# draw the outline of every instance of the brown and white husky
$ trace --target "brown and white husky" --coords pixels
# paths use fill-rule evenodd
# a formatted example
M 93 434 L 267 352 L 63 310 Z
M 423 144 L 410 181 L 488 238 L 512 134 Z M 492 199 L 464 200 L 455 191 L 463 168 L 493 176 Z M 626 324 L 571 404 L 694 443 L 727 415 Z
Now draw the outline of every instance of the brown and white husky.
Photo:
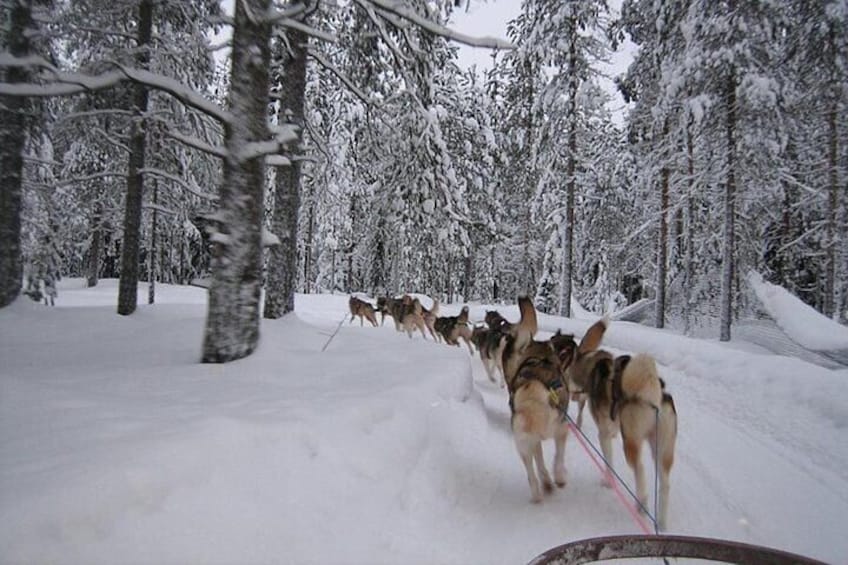
M 360 318 L 361 327 L 363 325 L 366 318 L 373 326 L 377 327 L 376 312 L 374 307 L 369 303 L 354 296 L 351 296 L 349 300 L 349 308 L 351 315 L 350 323 L 352 323 L 357 316 Z
M 566 372 L 568 382 L 588 392 L 591 415 L 597 425 L 602 452 L 607 461 L 612 464 L 612 439 L 621 431 L 626 461 L 635 474 L 637 496 L 644 509 L 647 509 L 647 490 L 645 470 L 641 460 L 642 445 L 648 441 L 654 460 L 659 463 L 659 495 L 658 526 L 663 530 L 666 525 L 669 491 L 669 475 L 673 464 L 677 430 L 677 415 L 672 396 L 664 392 L 665 383 L 659 377 L 655 360 L 647 354 L 615 357 L 610 353 L 598 348 L 609 323 L 606 318 L 592 325 L 582 339 L 573 362 Z M 609 484 L 612 478 L 608 472 L 604 482 Z
M 537 316 L 531 300 L 525 296 L 518 299 L 522 319 L 510 329 L 510 333 L 504 339 L 502 358 L 503 370 L 509 393 L 512 416 L 511 425 L 515 444 L 526 471 L 533 502 L 541 502 L 543 492 L 550 493 L 555 483 L 558 487 L 564 487 L 566 483 L 564 457 L 568 426 L 563 410 L 568 401 L 568 390 L 562 377 L 564 368 L 570 364 L 574 348 L 569 348 L 562 343 L 562 355 L 555 349 L 553 340 L 535 341 L 533 337 L 537 330 Z M 553 438 L 555 442 L 554 475 L 553 481 L 544 463 L 542 441 Z M 562 342 L 568 337 L 557 334 Z

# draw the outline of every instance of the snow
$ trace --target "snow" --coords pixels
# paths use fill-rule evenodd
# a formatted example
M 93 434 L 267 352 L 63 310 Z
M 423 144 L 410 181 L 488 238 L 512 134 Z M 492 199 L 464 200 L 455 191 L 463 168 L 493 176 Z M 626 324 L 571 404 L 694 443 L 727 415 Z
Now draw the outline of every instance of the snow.
M 747 280 L 766 311 L 789 337 L 804 347 L 815 351 L 838 350 L 848 350 L 848 328 L 823 315 L 783 288 L 765 281 L 759 273 L 752 271 L 748 275 Z
M 506 394 L 486 379 L 481 363 L 466 351 L 397 333 L 390 321 L 378 328 L 348 323 L 347 295 L 297 295 L 296 314 L 263 323 L 261 347 L 247 359 L 224 365 L 199 364 L 207 294 L 201 288 L 157 285 L 157 305 L 143 304 L 133 316 L 116 316 L 117 281 L 105 280 L 90 290 L 77 278 L 60 282 L 57 308 L 48 308 L 22 297 L 0 313 L 0 561 L 12 563 L 522 563 L 552 546 L 587 537 L 640 532 L 572 436 L 567 447 L 568 485 L 536 505 L 530 503 L 526 477 L 511 440 Z M 835 563 L 848 561 L 848 538 L 843 534 L 848 512 L 848 371 L 831 371 L 793 359 L 749 353 L 743 346 L 687 338 L 636 324 L 613 322 L 604 343 L 617 351 L 647 351 L 656 356 L 679 413 L 680 427 L 669 509 L 670 533 L 718 537 L 771 546 Z M 540 315 L 540 328 L 581 334 L 593 320 L 588 313 L 575 320 Z M 616 441 L 615 466 L 629 482 L 633 479 Z M 471 304 L 471 319 L 478 322 L 490 305 Z M 517 308 L 497 307 L 510 320 L 518 319 Z M 442 305 L 441 315 L 457 314 L 461 305 Z M 585 429 L 593 441 L 596 431 L 589 417 Z

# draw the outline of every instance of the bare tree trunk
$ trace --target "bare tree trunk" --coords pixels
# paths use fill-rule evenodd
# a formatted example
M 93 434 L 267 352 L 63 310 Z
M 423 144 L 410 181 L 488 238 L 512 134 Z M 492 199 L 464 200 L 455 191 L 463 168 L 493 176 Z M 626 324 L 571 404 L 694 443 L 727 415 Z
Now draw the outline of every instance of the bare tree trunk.
M 838 137 L 837 120 L 839 100 L 837 86 L 833 87 L 831 104 L 828 114 L 828 177 L 829 181 L 826 232 L 826 237 L 825 284 L 823 302 L 823 314 L 832 317 L 835 313 L 836 268 L 838 240 L 837 236 L 838 186 Z
M 98 193 L 97 198 L 94 204 L 94 209 L 91 221 L 91 235 L 92 241 L 88 253 L 86 264 L 86 271 L 87 287 L 93 287 L 97 285 L 99 281 L 99 272 L 103 249 L 103 206 L 101 198 L 102 194 Z
M 217 214 L 218 237 L 214 244 L 212 266 L 213 277 L 209 291 L 209 301 L 202 357 L 203 362 L 227 362 L 248 356 L 256 347 L 259 339 L 259 307 L 262 282 L 262 231 L 264 204 L 264 160 L 263 156 L 239 159 L 237 155 L 249 144 L 267 140 L 269 133 L 266 117 L 269 86 L 268 70 L 270 63 L 270 24 L 256 15 L 267 14 L 271 0 L 243 0 L 235 3 L 235 9 L 229 106 L 234 119 L 225 127 L 225 143 L 228 155 L 224 162 L 224 176 Z
M 661 152 L 663 162 L 660 174 L 660 218 L 658 230 L 658 240 L 656 274 L 655 327 L 664 328 L 666 304 L 667 255 L 668 241 L 669 180 L 669 171 L 666 161 L 666 151 Z M 668 124 L 666 119 L 663 124 L 662 135 L 662 144 L 668 144 Z
M 272 232 L 278 236 L 281 244 L 270 249 L 268 267 L 264 317 L 274 319 L 294 310 L 294 300 L 297 281 L 297 243 L 298 223 L 301 193 L 301 169 L 299 161 L 294 161 L 291 166 L 277 169 L 273 216 L 271 223 Z M 282 50 L 282 75 L 279 79 L 282 97 L 281 102 L 280 123 L 286 122 L 295 124 L 304 130 L 304 104 L 306 81 L 306 68 L 307 34 L 289 27 L 286 32 L 289 42 L 279 42 Z
M 139 83 L 134 85 L 134 104 L 137 115 L 133 123 L 130 144 L 130 153 L 128 166 L 127 189 L 123 229 L 121 267 L 117 313 L 123 315 L 131 314 L 136 310 L 139 273 L 139 259 L 143 190 L 143 176 L 139 171 L 144 168 L 146 145 L 146 128 L 144 121 L 148 103 L 148 91 L 146 86 Z M 137 61 L 140 68 L 145 68 L 149 60 L 148 48 L 151 41 L 152 21 L 152 1 L 144 0 L 139 4 L 138 49 Z
M 25 98 L 0 97 L 0 181 L 3 185 L 0 189 L 0 258 L 0 308 L 10 304 L 20 293 L 23 275 L 23 265 L 21 243 L 21 232 L 23 153 L 27 132 L 25 113 L 28 103 Z M 11 55 L 23 57 L 30 53 L 29 34 L 25 33 L 32 25 L 31 1 L 14 1 L 9 16 L 9 36 L 2 39 Z M 6 70 L 5 81 L 10 83 L 27 82 L 27 73 L 23 68 L 12 68 Z
M 314 202 L 311 202 L 308 210 L 307 233 L 305 238 L 304 251 L 304 270 L 303 270 L 305 293 L 308 294 L 311 292 L 312 282 L 312 270 L 313 248 L 315 208 Z
M 726 122 L 726 150 L 727 172 L 725 191 L 725 211 L 723 235 L 723 248 L 720 307 L 720 341 L 729 341 L 731 337 L 731 329 L 733 294 L 733 287 L 735 252 L 735 202 L 736 198 L 735 175 L 735 140 L 736 114 L 735 71 L 731 69 L 725 86 Z
M 153 194 L 152 201 L 154 206 L 152 210 L 151 229 L 148 269 L 148 304 L 154 304 L 155 300 L 156 261 L 158 252 L 157 237 L 158 212 L 156 206 L 158 203 L 158 182 L 154 180 Z
M 577 145 L 577 98 L 579 83 L 577 72 L 577 25 L 573 16 L 569 21 L 568 32 L 570 36 L 568 72 L 569 76 L 568 154 L 567 171 L 566 222 L 564 236 L 563 262 L 561 286 L 562 299 L 560 305 L 560 315 L 568 317 L 572 315 L 571 309 L 573 272 L 574 223 L 575 219 L 574 206 L 575 206 Z
M 691 329 L 692 310 L 693 306 L 692 288 L 694 283 L 694 232 L 695 228 L 694 181 L 694 149 L 692 129 L 693 125 L 691 117 L 687 123 L 686 138 L 687 174 L 687 220 L 685 236 L 685 277 L 684 282 L 685 306 L 685 334 L 689 333 Z

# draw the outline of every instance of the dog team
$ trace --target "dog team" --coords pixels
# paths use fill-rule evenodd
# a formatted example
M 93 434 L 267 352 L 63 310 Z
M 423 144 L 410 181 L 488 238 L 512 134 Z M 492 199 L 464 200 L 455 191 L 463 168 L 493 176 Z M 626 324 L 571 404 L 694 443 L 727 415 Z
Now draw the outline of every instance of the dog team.
M 573 336 L 557 332 L 547 340 L 535 340 L 538 327 L 536 310 L 528 297 L 519 298 L 520 321 L 512 324 L 495 311 L 486 311 L 485 326 L 469 328 L 469 309 L 465 305 L 458 316 L 438 317 L 438 300 L 428 311 L 418 299 L 405 294 L 402 298 L 380 297 L 376 306 L 352 296 L 349 302 L 352 323 L 356 316 L 377 326 L 376 312 L 393 318 L 397 331 L 405 331 L 411 337 L 416 328 L 426 339 L 425 328 L 434 340 L 457 346 L 462 338 L 473 355 L 472 343 L 476 347 L 489 379 L 507 387 L 514 441 L 526 471 L 533 502 L 540 502 L 544 494 L 566 485 L 564 454 L 568 432 L 567 407 L 570 400 L 578 402 L 577 426 L 581 428 L 584 405 L 588 402 L 590 413 L 597 427 L 602 452 L 609 465 L 613 462 L 612 441 L 620 432 L 626 460 L 635 475 L 637 497 L 644 511 L 648 507 L 647 477 L 641 458 L 642 446 L 647 442 L 658 470 L 659 484 L 657 521 L 659 529 L 665 529 L 669 494 L 669 474 L 673 464 L 677 430 L 677 415 L 674 402 L 658 373 L 655 360 L 647 354 L 617 356 L 599 347 L 610 322 L 606 317 L 590 326 L 578 344 Z M 543 460 L 542 440 L 554 439 L 555 449 L 552 479 Z M 611 472 L 607 468 L 604 485 L 611 486 Z

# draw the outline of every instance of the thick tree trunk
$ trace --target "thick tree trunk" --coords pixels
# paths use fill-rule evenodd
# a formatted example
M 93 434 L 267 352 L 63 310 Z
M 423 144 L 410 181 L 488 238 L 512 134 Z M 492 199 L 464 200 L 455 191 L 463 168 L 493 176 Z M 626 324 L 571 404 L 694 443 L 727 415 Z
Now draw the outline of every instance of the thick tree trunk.
M 731 68 L 725 88 L 726 121 L 725 125 L 726 135 L 726 151 L 727 175 L 725 189 L 725 209 L 724 222 L 720 309 L 720 341 L 729 341 L 731 337 L 731 330 L 735 249 L 735 205 L 736 197 L 735 174 L 735 145 L 736 111 L 735 72 Z
M 27 131 L 25 117 L 27 102 L 26 98 L 0 97 L 0 243 L 0 308 L 13 302 L 21 291 L 23 272 L 21 241 L 21 232 L 23 152 Z M 29 54 L 30 46 L 26 30 L 32 26 L 31 1 L 14 2 L 10 13 L 9 36 L 2 39 L 11 54 L 17 57 L 23 57 Z M 8 68 L 5 74 L 5 81 L 11 83 L 27 81 L 27 74 L 22 68 Z
M 666 304 L 667 257 L 668 243 L 669 180 L 669 170 L 667 165 L 664 161 L 660 173 L 660 219 L 658 227 L 656 277 L 655 326 L 659 328 L 664 328 Z M 668 144 L 668 125 L 666 120 L 663 125 L 662 136 L 662 144 Z M 666 160 L 664 152 L 662 159 Z
M 271 225 L 272 232 L 277 235 L 281 243 L 271 249 L 268 266 L 264 318 L 276 319 L 294 310 L 294 298 L 297 280 L 297 245 L 298 223 L 301 193 L 301 166 L 296 160 L 291 166 L 277 169 L 274 208 Z M 286 122 L 293 123 L 304 130 L 304 105 L 306 81 L 306 63 L 307 35 L 290 27 L 286 32 L 288 43 L 279 42 L 282 52 L 281 100 L 280 123 Z
M 148 88 L 140 83 L 134 85 L 134 104 L 137 115 L 133 123 L 130 144 L 130 153 L 128 166 L 127 189 L 123 229 L 121 267 L 117 313 L 123 315 L 133 314 L 137 306 L 137 295 L 140 270 L 139 259 L 143 190 L 143 176 L 140 171 L 145 166 L 146 135 L 145 116 L 148 104 Z M 137 60 L 140 68 L 145 68 L 149 60 L 148 48 L 151 41 L 152 21 L 152 1 L 144 0 L 139 4 L 138 50 Z
M 266 118 L 269 87 L 268 70 L 270 63 L 270 24 L 257 16 L 267 13 L 271 0 L 244 0 L 235 3 L 231 80 L 229 107 L 234 120 L 225 127 L 225 143 L 228 155 L 224 162 L 224 176 L 216 218 L 218 232 L 213 237 L 212 281 L 209 291 L 209 301 L 202 357 L 203 362 L 227 362 L 248 356 L 256 347 L 259 339 L 259 309 L 262 280 L 262 240 L 264 176 L 264 157 L 238 158 L 239 153 L 249 144 L 268 140 L 269 132 Z

